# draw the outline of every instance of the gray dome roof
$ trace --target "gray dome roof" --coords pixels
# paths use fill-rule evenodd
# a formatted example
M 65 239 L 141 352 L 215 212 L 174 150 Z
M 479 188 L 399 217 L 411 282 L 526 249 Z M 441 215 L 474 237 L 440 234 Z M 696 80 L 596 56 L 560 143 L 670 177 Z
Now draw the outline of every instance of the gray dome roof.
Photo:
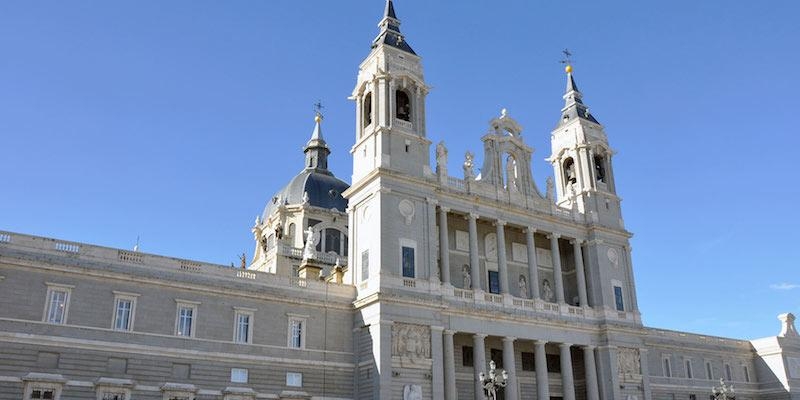
M 342 192 L 349 188 L 348 184 L 332 175 L 329 171 L 322 172 L 312 169 L 305 169 L 297 175 L 282 189 L 271 198 L 265 208 L 261 219 L 265 220 L 276 210 L 280 201 L 284 204 L 298 204 L 303 203 L 303 194 L 308 192 L 308 201 L 309 205 L 326 209 L 330 209 L 334 208 L 341 212 L 345 212 L 349 201 L 342 197 Z

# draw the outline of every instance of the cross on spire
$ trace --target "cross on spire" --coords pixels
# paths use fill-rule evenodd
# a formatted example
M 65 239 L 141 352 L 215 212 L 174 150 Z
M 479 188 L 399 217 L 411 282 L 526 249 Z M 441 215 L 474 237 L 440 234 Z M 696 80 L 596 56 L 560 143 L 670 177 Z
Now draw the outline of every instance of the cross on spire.
M 571 58 L 572 54 L 566 47 L 562 52 L 563 56 L 564 54 L 564 59 L 561 60 L 560 63 L 568 65 L 572 65 L 573 62 Z
M 313 106 L 316 115 L 321 117 L 323 114 L 322 115 L 322 110 L 325 108 L 322 103 L 321 100 L 317 100 L 316 104 L 315 102 Z

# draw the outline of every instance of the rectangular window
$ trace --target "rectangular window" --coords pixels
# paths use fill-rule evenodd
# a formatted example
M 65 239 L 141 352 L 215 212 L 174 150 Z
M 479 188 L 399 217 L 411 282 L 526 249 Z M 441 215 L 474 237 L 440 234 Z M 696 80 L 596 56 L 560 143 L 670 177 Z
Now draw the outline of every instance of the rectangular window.
M 292 372 L 287 372 L 286 377 L 286 386 L 293 387 L 302 387 L 302 373 Z
M 67 319 L 70 295 L 72 286 L 52 284 L 48 283 L 47 299 L 44 316 L 44 321 L 55 324 L 65 324 Z
M 306 317 L 290 316 L 288 325 L 288 347 L 298 349 L 304 349 L 306 345 L 305 337 L 306 339 Z
M 617 311 L 625 311 L 624 304 L 622 289 L 620 286 L 614 286 L 614 289 L 615 303 Z
M 522 371 L 535 371 L 535 357 L 534 353 L 528 352 L 522 352 L 521 355 Z
M 118 392 L 111 391 L 107 391 L 102 393 L 102 400 L 125 400 L 126 396 L 125 392 L 120 391 Z
M 368 279 L 369 277 L 369 249 L 362 251 L 361 256 L 361 280 L 363 281 Z
M 474 365 L 473 351 L 473 347 L 469 346 L 462 346 L 462 366 L 471 367 L 475 366 Z
M 30 399 L 49 400 L 53 400 L 55 396 L 55 390 L 48 388 L 42 388 L 34 387 L 31 392 Z
M 547 371 L 550 373 L 561 373 L 560 355 L 555 354 L 547 354 L 546 357 Z
M 502 350 L 498 349 L 491 349 L 490 352 L 490 360 L 494 361 L 496 366 L 496 368 L 500 369 L 503 368 L 503 354 Z
M 415 249 L 412 247 L 402 246 L 402 276 L 408 278 L 415 278 Z
M 495 294 L 499 294 L 500 292 L 499 271 L 488 271 L 488 276 L 489 292 Z
M 729 364 L 725 364 L 724 366 L 725 370 L 725 376 L 727 381 L 731 382 L 733 381 L 732 372 L 731 368 Z
M 253 311 L 237 308 L 235 308 L 234 329 L 234 342 L 237 343 L 248 344 L 252 342 L 252 331 Z
M 185 300 L 176 300 L 177 304 L 177 309 L 175 333 L 177 336 L 190 337 L 195 337 L 195 322 L 197 315 L 197 306 L 201 303 Z
M 705 364 L 706 370 L 706 377 L 708 380 L 712 380 L 714 379 L 713 375 L 713 371 L 712 366 L 710 362 L 706 362 Z
M 112 328 L 119 331 L 132 331 L 133 329 L 136 301 L 136 300 L 139 295 L 134 293 L 129 293 L 114 291 L 115 296 L 114 305 L 114 316 Z
M 691 360 L 686 360 L 685 363 L 686 372 L 686 376 L 688 379 L 692 379 L 693 377 L 693 373 L 692 369 Z
M 231 368 L 231 374 L 230 381 L 233 383 L 248 383 L 248 370 L 244 368 Z
M 670 359 L 666 357 L 664 358 L 663 359 L 663 368 L 664 376 L 667 377 L 672 377 L 672 375 Z

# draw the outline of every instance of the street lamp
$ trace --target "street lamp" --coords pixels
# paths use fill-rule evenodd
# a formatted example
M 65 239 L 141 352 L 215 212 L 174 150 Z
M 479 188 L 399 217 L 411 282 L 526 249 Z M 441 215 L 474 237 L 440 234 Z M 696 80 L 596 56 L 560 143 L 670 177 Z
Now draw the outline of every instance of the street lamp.
M 499 376 L 497 375 L 495 362 L 492 360 L 489 364 L 490 369 L 488 377 L 482 371 L 478 376 L 478 380 L 480 383 L 489 400 L 497 400 L 497 389 L 506 387 L 507 383 L 508 375 L 505 370 L 501 370 Z

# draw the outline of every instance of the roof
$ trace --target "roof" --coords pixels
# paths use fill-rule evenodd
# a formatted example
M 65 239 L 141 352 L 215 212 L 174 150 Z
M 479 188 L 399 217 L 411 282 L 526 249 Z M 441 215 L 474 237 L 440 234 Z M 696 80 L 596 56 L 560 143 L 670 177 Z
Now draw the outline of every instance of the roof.
M 350 185 L 330 174 L 311 169 L 305 169 L 297 175 L 283 188 L 274 195 L 268 202 L 263 212 L 262 219 L 266 220 L 277 208 L 279 204 L 304 204 L 304 193 L 308 193 L 308 205 L 328 209 L 335 209 L 344 213 L 349 202 L 341 195 Z

